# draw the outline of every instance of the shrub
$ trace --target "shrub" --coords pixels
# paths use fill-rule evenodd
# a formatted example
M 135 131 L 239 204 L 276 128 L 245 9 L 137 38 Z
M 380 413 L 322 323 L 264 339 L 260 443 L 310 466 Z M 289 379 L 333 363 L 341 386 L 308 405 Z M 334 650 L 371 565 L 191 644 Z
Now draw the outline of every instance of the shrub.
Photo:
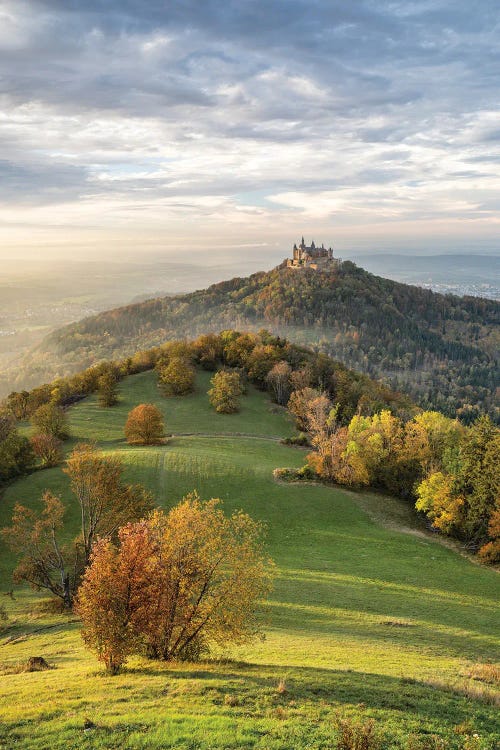
M 377 734 L 373 720 L 369 720 L 364 723 L 353 722 L 352 720 L 346 719 L 338 721 L 338 729 L 337 750 L 382 750 L 382 746 L 380 738 Z
M 307 434 L 303 432 L 299 432 L 298 434 L 291 437 L 285 438 L 282 441 L 283 444 L 295 446 L 306 447 L 310 446 L 309 440 Z

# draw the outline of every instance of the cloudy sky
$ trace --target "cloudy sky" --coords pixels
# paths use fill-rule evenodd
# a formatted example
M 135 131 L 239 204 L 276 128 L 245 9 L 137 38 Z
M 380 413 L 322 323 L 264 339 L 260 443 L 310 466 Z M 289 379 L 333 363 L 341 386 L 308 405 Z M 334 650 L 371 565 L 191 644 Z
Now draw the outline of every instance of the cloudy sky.
M 500 233 L 500 8 L 497 0 L 243 0 L 0 0 L 0 254 L 112 254 L 160 252 L 174 257 L 190 248 L 195 256 L 209 246 L 237 259 L 251 248 L 277 258 L 301 233 L 345 250 L 495 251 Z

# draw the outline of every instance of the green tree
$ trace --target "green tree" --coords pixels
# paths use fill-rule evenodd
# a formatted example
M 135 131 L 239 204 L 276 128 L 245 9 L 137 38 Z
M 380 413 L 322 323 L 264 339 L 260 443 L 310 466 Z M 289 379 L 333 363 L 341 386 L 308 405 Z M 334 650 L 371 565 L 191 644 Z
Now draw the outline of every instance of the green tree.
M 158 379 L 161 392 L 166 396 L 180 396 L 193 392 L 195 381 L 195 371 L 188 359 L 181 357 L 173 357 L 167 362 L 161 360 L 157 365 Z
M 50 434 L 61 440 L 67 439 L 69 435 L 68 422 L 65 411 L 58 405 L 52 402 L 39 406 L 34 413 L 31 420 L 32 424 L 36 429 L 38 433 Z
M 218 413 L 234 413 L 239 411 L 240 407 L 240 397 L 243 391 L 240 377 L 238 373 L 229 371 L 218 371 L 210 380 L 212 387 L 208 392 L 210 402 Z
M 34 459 L 33 452 L 29 441 L 26 437 L 19 435 L 16 429 L 12 429 L 0 443 L 0 483 L 5 482 L 25 472 L 33 465 Z
M 98 382 L 98 402 L 100 406 L 104 408 L 116 405 L 118 401 L 117 390 L 117 383 L 116 378 L 111 372 L 107 372 L 99 377 Z

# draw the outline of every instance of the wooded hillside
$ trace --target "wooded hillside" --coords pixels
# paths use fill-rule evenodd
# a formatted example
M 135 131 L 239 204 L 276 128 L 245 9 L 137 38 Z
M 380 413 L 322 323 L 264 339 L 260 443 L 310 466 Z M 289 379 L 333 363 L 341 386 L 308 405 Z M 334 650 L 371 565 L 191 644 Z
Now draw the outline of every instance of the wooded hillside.
M 281 268 L 223 282 L 190 294 L 157 299 L 105 312 L 54 332 L 24 362 L 11 386 L 16 388 L 33 385 L 51 377 L 68 374 L 105 358 L 126 356 L 140 348 L 155 346 L 166 340 L 231 327 L 258 329 L 264 326 L 295 341 L 319 348 L 350 366 L 387 381 L 391 387 L 405 390 L 425 408 L 436 408 L 451 416 L 459 415 L 464 422 L 470 422 L 482 411 L 486 411 L 498 422 L 500 412 L 495 407 L 495 388 L 498 378 L 500 304 L 492 300 L 444 295 L 374 276 L 347 260 L 337 272 L 297 271 Z

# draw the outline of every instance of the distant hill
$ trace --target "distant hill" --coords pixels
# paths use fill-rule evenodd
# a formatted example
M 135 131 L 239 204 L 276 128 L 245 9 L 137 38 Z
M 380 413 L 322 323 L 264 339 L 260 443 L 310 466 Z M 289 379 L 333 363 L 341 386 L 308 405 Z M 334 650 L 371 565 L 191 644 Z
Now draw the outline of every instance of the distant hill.
M 498 419 L 494 403 L 495 387 L 499 380 L 498 366 L 500 303 L 482 298 L 443 295 L 376 276 L 346 260 L 338 270 L 319 272 L 279 268 L 212 285 L 207 289 L 177 296 L 154 299 L 101 313 L 55 331 L 25 358 L 12 383 L 17 388 L 76 371 L 100 359 L 126 356 L 139 349 L 154 346 L 168 339 L 231 327 L 253 329 L 265 327 L 294 341 L 318 347 L 350 366 L 387 381 L 392 387 L 405 390 L 424 407 L 438 408 L 451 416 L 458 411 L 465 420 L 474 416 L 479 408 L 490 412 Z

